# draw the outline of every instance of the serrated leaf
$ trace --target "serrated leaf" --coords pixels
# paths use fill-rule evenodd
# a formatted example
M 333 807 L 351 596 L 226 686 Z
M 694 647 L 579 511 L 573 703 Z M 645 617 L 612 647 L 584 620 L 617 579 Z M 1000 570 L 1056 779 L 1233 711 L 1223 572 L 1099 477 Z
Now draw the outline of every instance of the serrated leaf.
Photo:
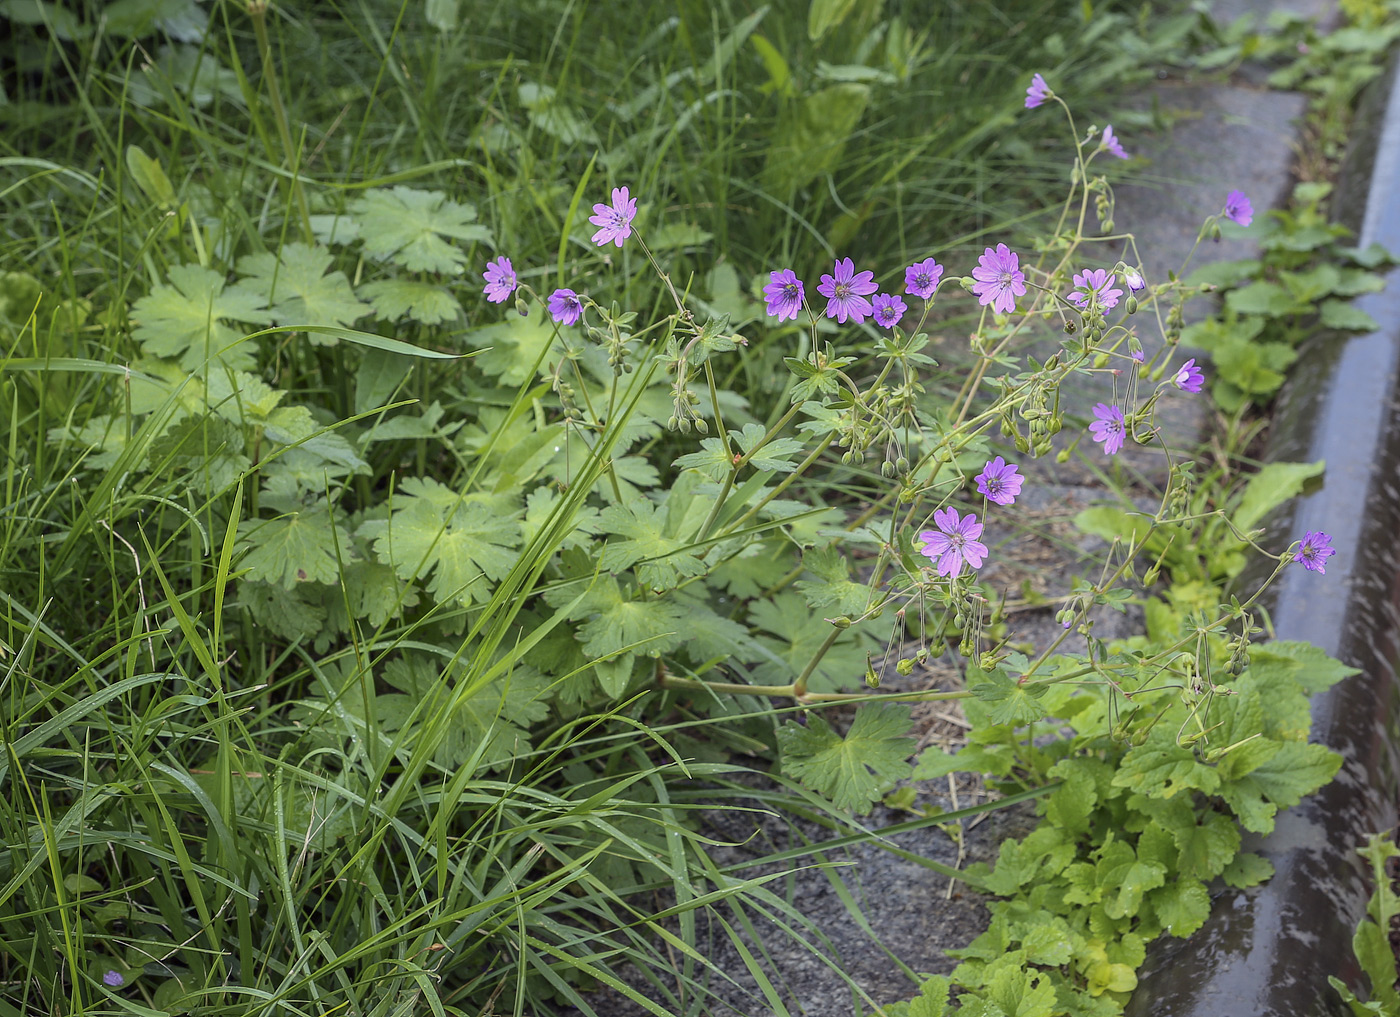
M 909 1001 L 907 1017 L 946 1017 L 949 1012 L 949 995 L 951 987 L 950 980 L 943 976 L 934 976 L 927 979 L 920 985 L 920 995 Z
M 910 713 L 907 707 L 890 704 L 868 704 L 858 707 L 852 725 L 844 739 L 835 733 L 820 714 L 811 715 L 806 726 L 788 721 L 777 731 L 784 771 L 831 800 L 837 808 L 867 814 L 874 803 L 900 779 L 908 776 L 910 768 L 907 760 L 916 743 L 907 736 L 910 726 Z
M 1220 787 L 1220 779 L 1215 769 L 1200 762 L 1190 749 L 1178 745 L 1172 740 L 1154 739 L 1142 746 L 1135 747 L 1126 754 L 1112 780 L 1113 785 L 1130 789 L 1152 797 L 1170 798 L 1182 790 L 1197 789 L 1212 794 Z
M 1297 641 L 1279 640 L 1251 647 L 1251 662 L 1247 674 L 1257 683 L 1263 703 L 1267 706 L 1267 696 L 1262 694 L 1270 687 L 1285 682 L 1298 685 L 1305 692 L 1312 694 L 1328 689 L 1341 680 L 1360 673 L 1359 669 L 1344 664 L 1313 644 Z
M 488 347 L 476 357 L 476 363 L 484 373 L 499 379 L 501 384 L 516 387 L 531 379 L 537 368 L 549 369 L 550 360 L 541 360 L 541 355 L 557 337 L 557 329 L 546 316 L 539 313 L 523 318 L 513 310 L 508 310 L 502 320 L 472 331 L 467 337 L 467 342 L 477 348 Z
M 662 599 L 633 600 L 625 599 L 616 580 L 608 579 L 597 584 L 597 590 L 586 605 L 593 614 L 577 631 L 586 655 L 594 659 L 611 656 L 627 649 L 628 667 L 632 654 L 661 654 L 675 649 L 683 640 L 683 613 L 677 606 Z
M 371 313 L 371 306 L 357 299 L 345 274 L 340 271 L 329 271 L 333 258 L 327 249 L 298 243 L 285 244 L 276 254 L 269 252 L 243 257 L 237 265 L 245 277 L 240 284 L 259 293 L 268 303 L 272 320 L 277 324 L 306 324 L 346 326 Z M 327 345 L 335 343 L 335 337 L 311 331 L 307 336 L 314 345 Z
M 721 438 L 706 438 L 701 441 L 701 451 L 684 454 L 673 461 L 672 465 L 680 469 L 695 469 L 714 481 L 720 481 L 732 468 L 731 458 L 725 453 Z
M 603 527 L 612 533 L 599 559 L 600 567 L 615 573 L 636 565 L 635 573 L 640 583 L 654 590 L 670 589 L 677 585 L 681 578 L 701 575 L 706 570 L 703 562 L 683 546 L 685 542 L 666 536 L 666 510 L 642 498 L 629 503 L 609 506 L 602 510 L 600 518 Z
M 1260 856 L 1251 852 L 1244 852 L 1236 855 L 1221 874 L 1221 879 L 1229 886 L 1241 889 L 1257 885 L 1272 877 L 1274 870 L 1272 863 Z
M 1267 833 L 1273 830 L 1275 811 L 1295 805 L 1305 796 L 1317 790 L 1335 775 L 1341 764 L 1341 756 L 1322 745 L 1285 741 L 1271 759 L 1242 778 L 1222 786 L 1218 792 L 1239 816 L 1241 825 L 1254 832 Z
M 1324 327 L 1359 332 L 1373 332 L 1379 329 L 1379 323 L 1369 313 L 1346 300 L 1330 299 L 1322 302 L 1320 309 L 1320 322 Z
M 388 190 L 376 189 L 367 192 L 351 206 L 360 227 L 365 253 L 381 260 L 392 260 L 412 272 L 461 273 L 466 259 L 466 254 L 443 238 L 471 243 L 478 242 L 491 243 L 490 231 L 475 222 L 476 212 L 474 207 L 449 200 L 443 192 L 419 190 L 399 185 Z
M 455 297 L 444 288 L 427 282 L 402 279 L 386 279 L 368 283 L 361 287 L 361 294 L 369 300 L 379 318 L 388 321 L 396 321 L 405 316 L 425 324 L 437 324 L 454 319 L 461 313 L 461 308 Z
M 1041 684 L 1022 683 L 1010 677 L 1002 667 L 987 671 L 969 664 L 967 671 L 967 688 L 976 698 L 990 706 L 990 723 L 1017 725 L 1032 723 L 1045 717 L 1046 713 L 1038 700 L 1045 694 L 1046 686 Z
M 218 359 L 234 370 L 247 370 L 254 366 L 254 347 L 240 339 L 247 333 L 228 324 L 234 322 L 264 326 L 271 321 L 262 296 L 251 289 L 238 285 L 227 287 L 222 274 L 194 265 L 177 265 L 168 271 L 169 284 L 156 285 L 150 294 L 137 300 L 131 310 L 136 323 L 133 333 L 148 356 L 178 359 L 181 367 L 190 372 L 200 371 L 208 362 Z
M 795 680 L 811 659 L 815 648 L 823 644 L 832 626 L 808 608 L 803 598 L 794 591 L 786 591 L 773 598 L 751 604 L 749 621 L 754 629 L 773 635 L 758 634 L 757 640 L 765 659 L 752 673 L 758 684 L 788 684 Z M 853 625 L 842 633 L 809 677 L 809 688 L 814 691 L 828 692 L 860 682 L 867 666 L 866 653 L 876 645 L 863 626 Z
M 419 595 L 414 585 L 400 580 L 391 567 L 376 561 L 354 561 L 344 567 L 343 582 L 350 611 L 357 617 L 366 619 L 375 628 L 383 627 L 391 618 L 400 617 L 404 610 L 418 606 Z
M 1052 1017 L 1056 1012 L 1056 995 L 1049 977 L 1044 973 L 1018 965 L 1008 965 L 994 973 L 988 980 L 985 989 L 988 999 L 995 1004 L 1006 1017 Z
M 1180 827 L 1173 827 L 1170 832 L 1180 851 L 1179 867 L 1183 875 L 1199 880 L 1209 880 L 1222 872 L 1237 853 L 1241 840 L 1239 829 L 1230 818 L 1218 812 L 1208 812 L 1195 823 Z
M 867 584 L 850 580 L 850 563 L 834 545 L 806 549 L 803 556 L 803 566 L 817 578 L 800 580 L 793 586 L 803 594 L 810 608 L 840 615 L 855 616 L 861 614 L 870 600 L 871 592 Z
M 247 609 L 258 624 L 278 636 L 289 641 L 301 639 L 310 640 L 319 632 L 326 617 L 326 612 L 320 605 L 308 601 L 309 591 L 316 588 L 298 587 L 290 591 L 281 585 L 262 582 L 241 582 L 238 587 L 238 604 Z
M 326 509 L 322 508 L 289 513 L 274 519 L 243 520 L 238 527 L 238 548 L 244 552 L 238 566 L 246 570 L 248 579 L 281 585 L 288 590 L 303 582 L 335 583 L 338 579 L 337 548 L 342 559 L 347 553 L 349 538 L 343 529 L 333 525 Z

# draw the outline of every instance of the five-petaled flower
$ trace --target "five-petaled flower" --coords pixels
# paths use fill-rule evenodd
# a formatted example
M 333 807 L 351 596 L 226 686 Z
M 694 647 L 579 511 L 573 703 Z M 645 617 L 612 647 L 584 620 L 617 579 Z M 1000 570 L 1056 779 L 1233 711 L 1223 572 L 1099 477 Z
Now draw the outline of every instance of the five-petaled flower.
M 577 293 L 571 289 L 565 288 L 558 288 L 548 297 L 547 306 L 550 313 L 555 321 L 563 325 L 571 325 L 576 323 L 582 315 L 583 311 L 581 300 Z
M 1120 141 L 1115 135 L 1111 126 L 1109 125 L 1104 128 L 1101 140 L 1104 148 L 1111 154 L 1121 159 L 1129 159 L 1130 157 L 1123 148 Z
M 979 297 L 979 304 L 991 305 L 995 313 L 1009 313 L 1015 310 L 1015 297 L 1026 294 L 1025 275 L 1019 269 L 1019 257 L 1003 243 L 999 243 L 995 249 L 988 247 L 979 259 L 978 267 L 971 271 L 975 281 L 971 291 Z
M 804 297 L 804 286 L 791 269 L 770 272 L 771 281 L 765 286 L 763 291 L 767 304 L 767 314 L 777 317 L 779 321 L 797 318 L 803 305 Z
M 1026 91 L 1025 108 L 1035 108 L 1039 106 L 1047 99 L 1054 96 L 1040 73 L 1034 73 L 1031 84 Z
M 1231 190 L 1228 195 L 1221 215 L 1242 226 L 1248 227 L 1252 223 L 1253 211 L 1252 205 L 1247 196 L 1241 190 Z
M 925 544 L 919 551 L 937 564 L 937 575 L 956 578 L 961 572 L 964 561 L 973 569 L 980 568 L 988 552 L 986 546 L 976 539 L 982 535 L 983 525 L 977 522 L 975 513 L 970 513 L 960 519 L 958 511 L 950 507 L 934 512 L 934 520 L 939 529 L 921 531 L 917 538 Z
M 823 274 L 818 291 L 829 299 L 824 314 L 844 324 L 848 318 L 859 324 L 873 313 L 872 303 L 865 298 L 879 289 L 870 270 L 855 274 L 852 258 L 838 259 L 834 267 L 834 275 Z
M 878 294 L 873 299 L 873 316 L 876 323 L 886 328 L 893 328 L 900 320 L 907 309 L 906 304 L 896 295 Z
M 931 299 L 936 290 L 944 270 L 932 257 L 907 267 L 905 274 L 905 288 L 907 293 L 925 300 Z
M 501 257 L 494 261 L 488 262 L 483 277 L 486 282 L 484 293 L 489 302 L 496 303 L 504 302 L 517 287 L 517 279 L 510 258 Z
M 1307 531 L 1299 549 L 1292 560 L 1304 563 L 1304 568 L 1325 575 L 1325 560 L 1337 552 L 1330 546 L 1331 536 L 1321 531 Z
M 1195 394 L 1201 391 L 1204 380 L 1204 375 L 1201 368 L 1197 366 L 1194 358 L 1186 361 L 1173 377 L 1173 383 L 1179 388 L 1187 392 Z
M 592 241 L 599 246 L 605 246 L 610 241 L 620 248 L 632 232 L 631 224 L 636 214 L 636 200 L 630 197 L 628 187 L 613 188 L 611 206 L 596 202 L 593 207 L 594 214 L 590 218 L 590 223 L 601 228 L 592 236 Z
M 1004 506 L 1013 504 L 1016 498 L 1021 492 L 1024 477 L 1018 474 L 1018 467 L 1013 464 L 1008 464 L 1000 455 L 985 464 L 983 472 L 975 478 L 978 490 L 991 502 Z
M 1110 309 L 1116 306 L 1122 293 L 1120 289 L 1114 288 L 1115 277 L 1105 269 L 1095 269 L 1073 275 L 1073 284 L 1086 292 L 1072 292 L 1066 296 L 1068 300 L 1083 309 L 1089 308 L 1092 299 L 1103 309 Z
M 1092 409 L 1097 419 L 1088 426 L 1094 441 L 1103 443 L 1103 452 L 1109 455 L 1117 454 L 1125 442 L 1126 424 L 1123 412 L 1118 406 L 1099 403 Z
M 103 983 L 109 987 L 122 987 L 125 983 L 125 979 L 121 972 L 114 969 L 107 969 L 102 976 Z

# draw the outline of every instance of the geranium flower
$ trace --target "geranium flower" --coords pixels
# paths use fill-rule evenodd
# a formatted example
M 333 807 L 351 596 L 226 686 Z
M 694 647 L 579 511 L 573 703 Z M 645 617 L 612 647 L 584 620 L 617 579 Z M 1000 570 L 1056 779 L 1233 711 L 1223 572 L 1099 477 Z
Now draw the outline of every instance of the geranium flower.
M 1123 148 L 1119 139 L 1115 136 L 1111 125 L 1107 125 L 1104 129 L 1101 140 L 1104 148 L 1111 154 L 1118 158 L 1126 160 L 1130 157 Z
M 604 246 L 610 242 L 620 248 L 632 232 L 631 224 L 636 214 L 636 201 L 629 196 L 628 187 L 613 188 L 611 206 L 596 202 L 593 207 L 594 214 L 590 218 L 590 223 L 601 228 L 592 236 L 592 241 L 599 246 Z
M 1300 547 L 1293 560 L 1303 563 L 1305 569 L 1325 575 L 1325 563 L 1327 558 L 1335 554 L 1335 549 L 1330 546 L 1331 538 L 1327 533 L 1320 531 L 1307 531 Z
M 972 270 L 972 276 L 976 281 L 971 291 L 978 296 L 980 305 L 991 305 L 996 313 L 1009 313 L 1015 310 L 1015 297 L 1026 294 L 1025 275 L 1019 269 L 1019 257 L 1003 243 L 999 243 L 995 249 L 988 247 L 979 259 L 978 267 Z
M 873 272 L 867 271 L 855 273 L 852 259 L 847 258 L 836 261 L 833 275 L 823 274 L 818 291 L 829 299 L 824 315 L 844 324 L 848 318 L 859 324 L 873 313 L 872 305 L 865 297 L 877 291 L 878 287 L 873 280 Z
M 1103 309 L 1110 309 L 1116 306 L 1122 293 L 1120 289 L 1114 288 L 1115 277 L 1105 269 L 1097 269 L 1075 274 L 1072 278 L 1075 287 L 1081 287 L 1085 292 L 1072 292 L 1065 298 L 1081 308 L 1087 308 L 1094 298 Z
M 797 318 L 803 305 L 804 295 L 804 286 L 791 269 L 770 272 L 771 282 L 765 286 L 763 291 L 767 304 L 767 313 L 780 321 Z
M 1232 189 L 1228 194 L 1224 209 L 1221 214 L 1228 219 L 1246 227 L 1252 223 L 1253 209 L 1248 197 L 1241 191 Z
M 1109 455 L 1117 454 L 1124 444 L 1126 429 L 1125 417 L 1119 406 L 1097 403 L 1093 409 L 1096 420 L 1088 426 L 1094 441 L 1102 443 L 1104 452 Z
M 488 262 L 483 277 L 487 284 L 483 291 L 489 302 L 496 303 L 504 302 L 518 285 L 511 261 L 505 257 L 501 257 L 494 261 Z
M 937 575 L 957 578 L 965 561 L 972 569 L 980 568 L 988 552 L 986 546 L 975 538 L 981 537 L 983 526 L 977 522 L 974 512 L 960 519 L 958 511 L 950 507 L 934 512 L 934 520 L 939 529 L 921 531 L 917 538 L 926 545 L 920 550 L 922 554 L 937 563 Z
M 905 281 L 906 292 L 914 296 L 927 300 L 934 295 L 944 270 L 932 257 L 906 268 Z
M 1203 387 L 1204 377 L 1203 372 L 1196 364 L 1194 358 L 1185 362 L 1173 378 L 1173 383 L 1179 388 L 1192 394 L 1199 393 Z
M 1053 93 L 1047 85 L 1041 74 L 1034 73 L 1031 84 L 1026 90 L 1025 108 L 1035 108 L 1041 105 L 1048 99 L 1052 97 Z
M 577 322 L 582 315 L 583 309 L 580 297 L 573 290 L 565 288 L 558 288 L 549 296 L 547 303 L 547 307 L 551 315 L 556 322 L 563 325 L 571 325 Z
M 1005 506 L 1013 504 L 1016 498 L 1021 492 L 1024 477 L 1018 474 L 1018 467 L 1013 464 L 1008 464 L 1000 455 L 985 464 L 983 472 L 975 478 L 979 492 L 986 496 L 989 501 Z
M 885 328 L 893 328 L 899 321 L 907 310 L 906 306 L 898 296 L 883 294 L 878 294 L 873 301 L 873 314 L 875 322 Z

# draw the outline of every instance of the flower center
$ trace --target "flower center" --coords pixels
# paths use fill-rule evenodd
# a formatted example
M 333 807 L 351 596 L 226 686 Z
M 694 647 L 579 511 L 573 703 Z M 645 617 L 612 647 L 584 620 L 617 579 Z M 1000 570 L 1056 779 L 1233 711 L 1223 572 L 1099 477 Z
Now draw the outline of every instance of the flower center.
M 916 275 L 916 288 L 923 289 L 928 288 L 931 284 L 931 278 L 927 273 Z
M 999 278 L 999 284 L 1003 287 L 1008 287 L 1011 285 L 1013 277 L 1011 271 L 1003 271 Z
M 956 532 L 948 535 L 950 548 L 962 551 L 966 542 L 966 538 L 960 533 Z
M 834 291 L 835 295 L 835 299 L 842 301 L 849 299 L 852 294 L 850 283 L 838 283 L 835 287 Z
M 798 298 L 798 289 L 796 284 L 790 283 L 784 285 L 782 292 L 783 298 L 787 300 L 794 300 Z
M 1001 493 L 1003 486 L 1002 478 L 996 477 L 985 480 L 985 484 L 989 496 L 995 495 Z

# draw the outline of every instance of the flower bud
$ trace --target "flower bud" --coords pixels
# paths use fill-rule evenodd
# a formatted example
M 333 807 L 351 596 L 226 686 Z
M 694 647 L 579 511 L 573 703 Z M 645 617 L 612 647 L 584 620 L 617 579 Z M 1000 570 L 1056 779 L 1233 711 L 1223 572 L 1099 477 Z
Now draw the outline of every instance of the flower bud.
M 678 416 L 673 415 L 668 418 L 666 425 L 667 430 L 674 431 L 678 430 L 680 422 Z
M 529 311 L 529 306 L 526 300 L 522 297 L 517 295 L 515 299 L 515 308 L 518 314 L 522 317 L 528 317 Z
M 888 479 L 893 479 L 896 474 L 895 464 L 887 460 L 881 463 L 881 475 Z
M 897 474 L 901 475 L 908 474 L 910 467 L 909 460 L 903 456 L 899 456 L 894 463 Z
M 708 425 L 704 418 L 698 418 L 694 421 L 694 425 L 698 433 L 705 434 L 708 432 Z
M 846 616 L 839 616 L 826 620 L 836 628 L 842 630 L 849 628 L 852 623 L 850 618 Z
M 1065 448 L 1056 454 L 1056 461 L 1061 464 L 1065 464 L 1070 460 L 1070 448 Z
M 1125 304 L 1126 310 L 1129 315 L 1135 314 L 1137 311 L 1139 306 L 1137 298 L 1135 296 L 1129 295 L 1126 299 Z
M 681 433 L 686 434 L 690 432 L 691 428 L 691 421 L 686 418 L 681 418 L 679 421 L 679 429 Z
M 1103 221 L 1102 226 L 1102 232 L 1107 233 L 1113 233 L 1115 223 L 1113 219 L 1110 218 Z
M 1030 441 L 1023 436 L 1017 435 L 1014 443 L 1018 452 L 1025 453 L 1029 452 L 1030 448 Z
M 971 293 L 977 281 L 972 277 L 959 277 L 959 283 L 965 291 Z
M 914 659 L 905 658 L 898 661 L 895 668 L 898 674 L 905 676 L 911 675 L 914 668 Z
M 1103 368 L 1107 366 L 1109 362 L 1109 354 L 1100 351 L 1095 357 L 1093 362 L 1094 368 Z

